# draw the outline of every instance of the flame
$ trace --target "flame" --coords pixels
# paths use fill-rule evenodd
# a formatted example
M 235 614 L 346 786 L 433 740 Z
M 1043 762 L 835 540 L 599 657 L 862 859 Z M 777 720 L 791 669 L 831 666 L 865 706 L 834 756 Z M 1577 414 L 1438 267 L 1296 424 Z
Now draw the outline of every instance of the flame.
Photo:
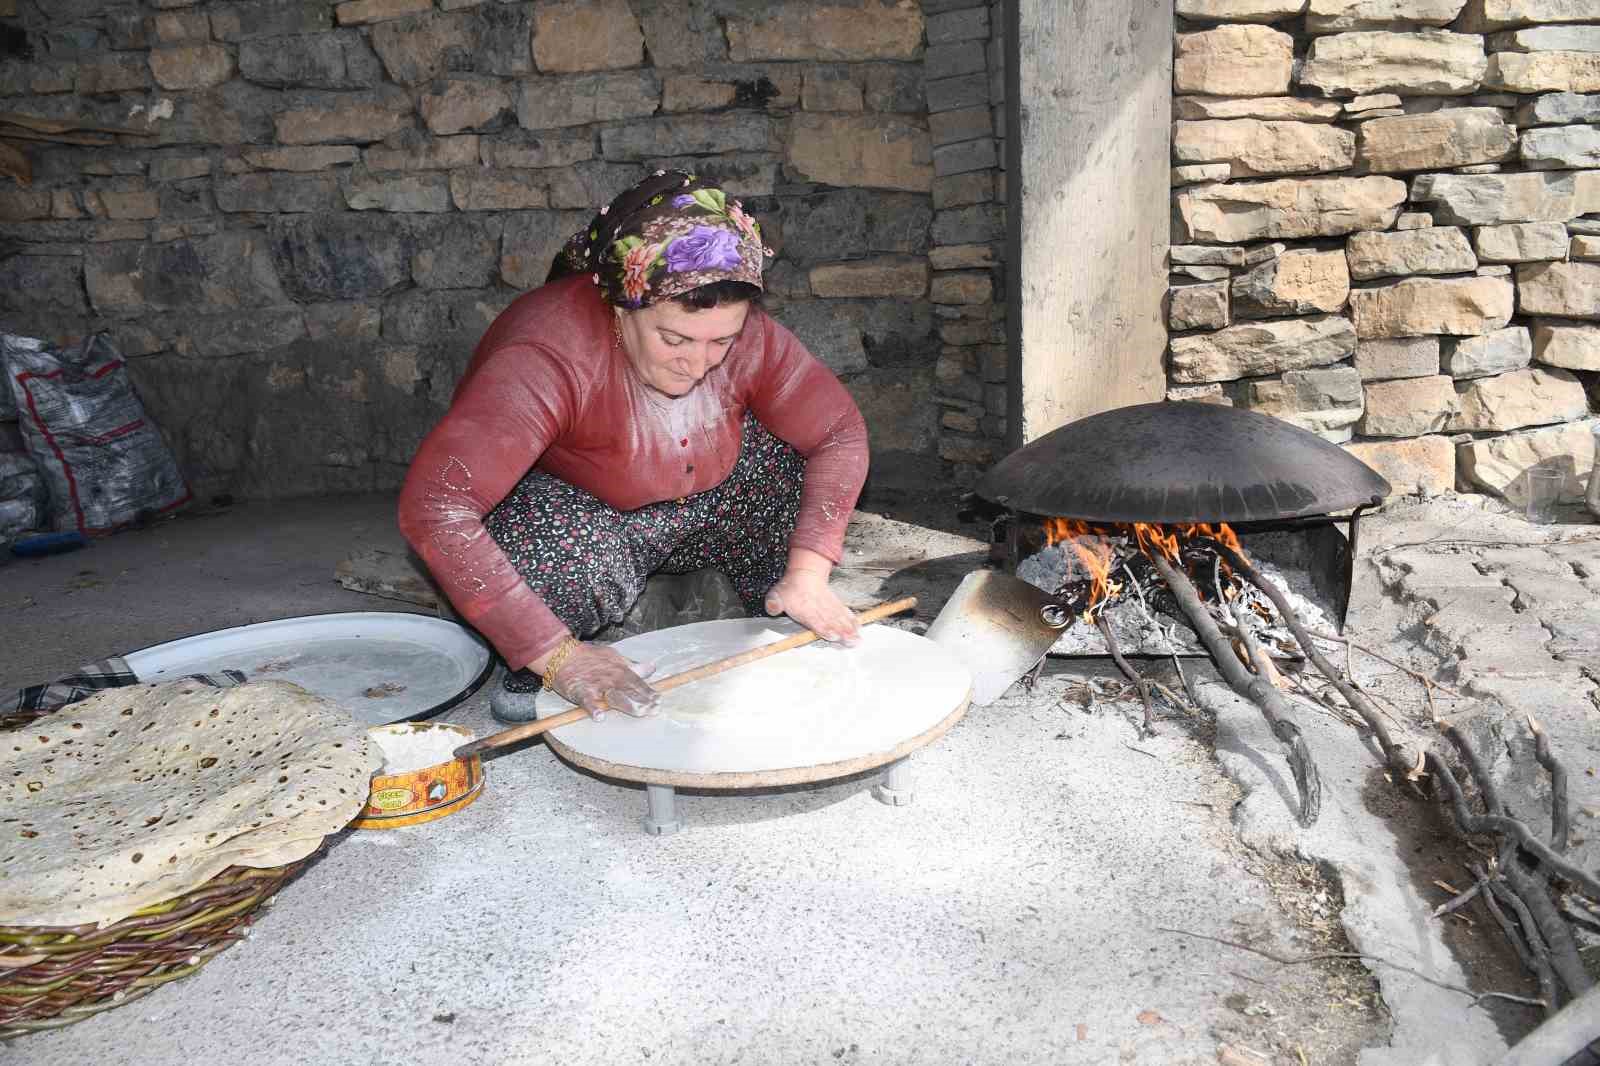
M 1131 536 L 1142 552 L 1152 557 L 1158 552 L 1173 564 L 1181 563 L 1181 548 L 1184 541 L 1197 538 L 1209 539 L 1225 545 L 1244 558 L 1244 551 L 1236 534 L 1227 523 L 1188 523 L 1165 525 L 1138 522 L 1127 525 L 1098 527 L 1082 520 L 1047 517 L 1043 522 L 1047 546 L 1067 542 L 1090 576 L 1091 584 L 1088 607 L 1083 614 L 1084 621 L 1093 625 L 1097 606 L 1122 589 L 1110 577 L 1115 563 L 1114 538 Z M 1231 569 L 1223 562 L 1223 571 L 1231 574 Z M 1227 589 L 1223 594 L 1230 597 L 1234 590 Z
M 1198 538 L 1210 539 L 1219 542 L 1244 557 L 1243 548 L 1231 526 L 1225 523 L 1186 523 L 1169 526 L 1136 523 L 1132 526 L 1135 537 L 1141 549 L 1148 555 L 1158 549 L 1170 562 L 1177 563 L 1180 558 L 1180 546 L 1182 541 Z
M 1144 523 L 1134 523 L 1132 527 L 1135 538 L 1140 548 L 1146 555 L 1151 556 L 1158 552 L 1165 556 L 1169 562 L 1176 564 L 1180 558 L 1180 542 L 1176 531 L 1185 527 L 1167 527 Z
M 1084 613 L 1084 621 L 1094 623 L 1094 609 L 1113 592 L 1110 575 L 1114 558 L 1113 547 L 1107 538 L 1099 534 L 1085 521 L 1057 518 L 1045 518 L 1044 525 L 1048 546 L 1066 541 L 1090 576 L 1091 584 L 1088 609 Z
M 1189 526 L 1187 536 L 1203 536 L 1220 542 L 1239 555 L 1242 560 L 1246 558 L 1242 545 L 1232 528 L 1226 523 L 1211 524 L 1206 523 Z

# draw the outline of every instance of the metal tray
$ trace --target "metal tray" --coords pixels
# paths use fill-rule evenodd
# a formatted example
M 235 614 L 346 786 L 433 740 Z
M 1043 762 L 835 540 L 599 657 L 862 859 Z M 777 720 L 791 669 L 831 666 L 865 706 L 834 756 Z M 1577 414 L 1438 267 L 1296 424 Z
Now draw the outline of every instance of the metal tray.
M 249 680 L 287 680 L 341 704 L 362 722 L 377 725 L 429 717 L 463 702 L 484 683 L 494 668 L 495 656 L 479 635 L 456 623 L 418 614 L 383 612 L 358 612 L 308 616 L 270 621 L 182 638 L 123 655 L 140 682 L 157 682 L 191 674 L 237 670 Z

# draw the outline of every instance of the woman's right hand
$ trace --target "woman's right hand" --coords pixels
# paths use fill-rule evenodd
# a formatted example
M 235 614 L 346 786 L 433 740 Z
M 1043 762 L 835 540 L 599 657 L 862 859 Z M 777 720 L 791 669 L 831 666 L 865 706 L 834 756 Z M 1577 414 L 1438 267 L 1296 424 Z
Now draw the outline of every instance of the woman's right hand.
M 616 709 L 636 718 L 657 714 L 658 693 L 643 680 L 653 672 L 653 668 L 632 662 L 611 648 L 603 645 L 580 643 L 559 667 L 554 678 L 546 678 L 544 683 L 560 696 L 588 711 L 592 720 L 602 720 L 607 710 Z

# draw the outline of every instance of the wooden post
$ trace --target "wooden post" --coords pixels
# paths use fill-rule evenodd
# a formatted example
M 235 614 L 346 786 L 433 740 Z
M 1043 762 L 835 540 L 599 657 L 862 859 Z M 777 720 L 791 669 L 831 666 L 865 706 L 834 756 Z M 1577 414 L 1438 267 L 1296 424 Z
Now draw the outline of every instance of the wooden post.
M 1108 409 L 1160 399 L 1164 394 L 1166 258 L 1169 239 L 1171 84 L 1174 26 L 1172 0 L 1011 0 L 1007 9 L 1008 318 L 1010 337 L 1008 443 L 1013 449 L 1074 419 Z

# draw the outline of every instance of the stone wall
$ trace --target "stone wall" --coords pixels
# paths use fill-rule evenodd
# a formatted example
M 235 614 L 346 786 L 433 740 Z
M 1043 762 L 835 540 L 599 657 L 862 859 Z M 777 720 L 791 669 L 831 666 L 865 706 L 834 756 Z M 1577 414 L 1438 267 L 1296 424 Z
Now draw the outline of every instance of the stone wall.
M 1345 446 L 1386 475 L 1400 492 L 1486 491 L 1518 498 L 1520 472 L 1544 459 L 1568 464 L 1567 498 L 1579 497 L 1594 457 L 1587 420 L 1600 401 L 1600 12 L 1593 0 L 1176 0 L 1173 160 L 1174 245 L 1171 250 L 1169 397 L 1237 404 L 1283 417 Z
M 1005 118 L 1003 4 L 994 0 L 987 7 L 969 0 L 923 0 L 929 16 L 929 48 L 925 58 L 927 101 L 935 176 L 931 194 L 936 214 L 929 260 L 936 272 L 931 290 L 942 348 L 936 367 L 936 398 L 942 409 L 939 455 L 953 464 L 957 482 L 971 483 L 1001 451 L 1007 428 L 1007 349 L 1003 276 L 1005 220 L 1004 139 Z
M 128 357 L 137 386 L 199 491 L 264 496 L 393 488 L 447 399 L 482 330 L 514 296 L 540 283 L 560 242 L 611 196 L 655 167 L 682 166 L 721 182 L 761 219 L 777 256 L 766 305 L 847 382 L 870 422 L 877 471 L 949 474 L 937 457 L 970 464 L 1003 425 L 988 386 L 1004 381 L 993 287 L 1000 235 L 994 131 L 989 124 L 988 0 L 649 0 L 0 0 L 0 110 L 132 133 L 86 133 L 80 146 L 30 141 L 31 185 L 0 178 L 0 326 L 55 338 L 107 327 Z

